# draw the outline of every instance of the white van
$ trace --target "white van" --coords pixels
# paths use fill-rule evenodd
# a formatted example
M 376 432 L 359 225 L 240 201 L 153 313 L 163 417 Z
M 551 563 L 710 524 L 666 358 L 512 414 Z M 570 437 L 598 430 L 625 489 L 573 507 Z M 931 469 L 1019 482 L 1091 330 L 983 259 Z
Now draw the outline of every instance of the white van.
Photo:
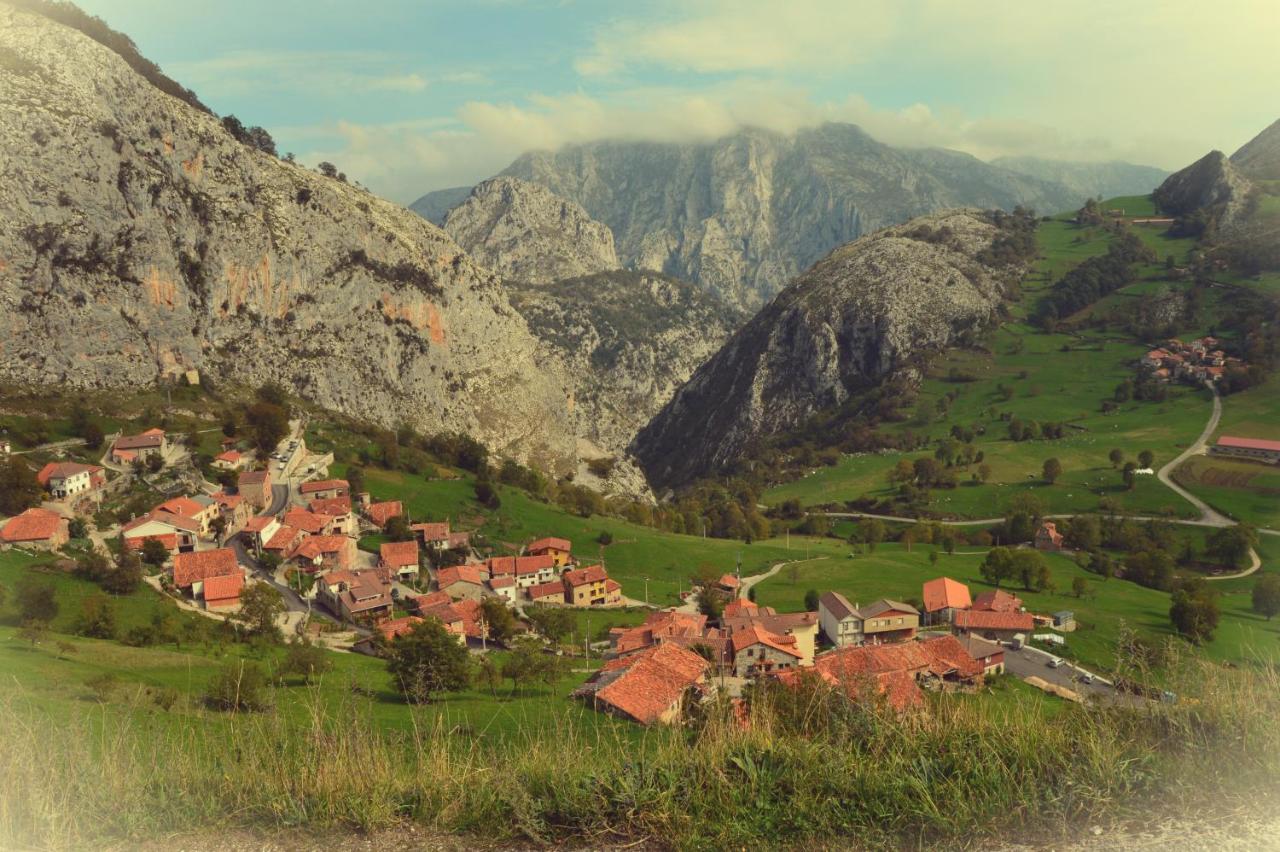
M 1056 657 L 1052 657 L 1047 661 L 1047 666 L 1051 668 L 1060 668 L 1064 663 L 1064 659 Z

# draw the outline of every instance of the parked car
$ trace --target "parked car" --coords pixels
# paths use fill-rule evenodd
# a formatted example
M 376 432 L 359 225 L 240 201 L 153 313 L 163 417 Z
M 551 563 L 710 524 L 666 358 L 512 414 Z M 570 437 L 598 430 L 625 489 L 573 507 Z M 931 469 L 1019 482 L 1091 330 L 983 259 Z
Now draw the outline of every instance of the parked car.
M 1047 666 L 1051 668 L 1060 668 L 1064 663 L 1064 659 L 1056 657 L 1052 657 L 1047 661 Z

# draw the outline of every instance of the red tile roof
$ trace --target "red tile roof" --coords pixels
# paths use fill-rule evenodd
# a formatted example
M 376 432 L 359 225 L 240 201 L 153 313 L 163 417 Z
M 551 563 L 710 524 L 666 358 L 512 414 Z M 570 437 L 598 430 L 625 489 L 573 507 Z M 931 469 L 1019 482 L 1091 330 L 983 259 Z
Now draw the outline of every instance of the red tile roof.
M 439 589 L 443 590 L 456 583 L 463 582 L 481 586 L 486 578 L 479 566 L 470 565 L 441 568 L 437 573 L 437 582 Z
M 796 639 L 791 636 L 782 636 L 767 630 L 757 623 L 748 623 L 733 630 L 730 637 L 735 654 L 757 644 L 761 644 L 800 659 L 804 656 L 796 647 Z
M 1222 447 L 1238 449 L 1247 449 L 1280 452 L 1280 441 L 1230 436 L 1220 436 L 1215 444 Z
M 339 553 L 348 546 L 349 538 L 341 535 L 312 535 L 304 539 L 289 556 L 290 559 L 297 557 L 313 560 L 328 554 Z
M 735 589 L 739 587 L 740 581 L 734 575 L 725 573 L 717 582 L 717 585 L 729 589 Z
M 490 587 L 494 589 L 507 588 L 512 587 L 516 585 L 516 580 L 509 575 L 505 575 L 491 578 L 489 582 Z
M 228 494 L 222 490 L 211 495 L 214 500 L 221 506 L 229 509 L 233 509 L 241 504 L 244 500 L 243 496 L 236 494 Z
M 146 542 L 153 540 L 160 542 L 168 552 L 173 553 L 178 550 L 179 545 L 178 541 L 178 537 L 176 533 L 151 535 L 123 539 L 124 547 L 129 550 L 140 550 L 144 547 Z
M 571 541 L 566 539 L 555 537 L 545 537 L 532 542 L 526 547 L 526 552 L 532 554 L 547 550 L 556 550 L 566 552 L 571 552 Z
M 308 502 L 308 510 L 314 513 L 328 515 L 334 517 L 339 517 L 350 513 L 352 509 L 351 499 L 347 496 L 318 498 Z
M 179 588 L 190 587 L 194 582 L 206 580 L 211 577 L 224 576 L 240 573 L 235 552 L 229 548 L 217 549 L 184 553 L 179 553 L 174 559 L 173 574 L 174 584 Z
M 298 538 L 304 534 L 301 530 L 287 525 L 281 525 L 264 544 L 264 548 L 271 550 L 279 550 L 283 551 L 293 547 Z
M 567 589 L 582 585 L 594 583 L 602 583 L 608 580 L 608 576 L 603 566 L 599 565 L 594 565 L 583 568 L 566 571 L 562 576 Z
M 395 568 L 407 566 L 417 567 L 419 563 L 419 548 L 416 540 L 401 542 L 388 542 L 380 544 L 380 556 L 383 564 Z
M 311 534 L 319 533 L 332 522 L 333 517 L 316 513 L 300 508 L 294 507 L 287 510 L 282 519 L 282 523 Z
M 244 531 L 255 532 L 260 532 L 277 519 L 272 516 L 268 515 L 260 515 L 249 518 L 244 527 Z
M 384 622 L 377 626 L 383 637 L 389 642 L 411 633 L 416 625 L 423 622 L 422 618 L 415 616 L 406 616 Z
M 215 460 L 236 464 L 242 458 L 242 454 L 237 450 L 232 449 L 224 452 L 216 456 Z
M 489 572 L 493 575 L 507 575 L 526 576 L 555 569 L 554 558 L 548 554 L 541 555 L 510 557 L 492 557 L 486 563 Z
M 629 628 L 620 628 L 618 632 L 611 637 L 614 651 L 619 654 L 625 654 L 673 637 L 702 638 L 706 627 L 706 616 L 666 610 L 649 614 L 642 625 Z
M 113 450 L 130 450 L 156 448 L 161 445 L 165 433 L 158 429 L 152 429 L 137 435 L 119 437 L 113 444 Z
M 923 584 L 923 600 L 925 612 L 933 612 L 948 608 L 959 609 L 968 609 L 972 604 L 969 590 L 966 585 L 947 577 L 942 577 L 928 581 Z
M 755 602 L 745 598 L 737 598 L 725 605 L 723 612 L 723 617 L 730 618 L 747 615 L 754 615 L 762 612 L 762 608 L 758 606 Z M 767 614 L 773 614 L 775 611 L 771 608 L 766 607 Z
M 391 518 L 404 514 L 403 506 L 401 501 L 386 501 L 371 504 L 365 508 L 365 514 L 371 521 L 380 527 L 384 527 Z
M 414 608 L 428 607 L 444 603 L 448 603 L 452 600 L 445 591 L 436 591 L 425 594 L 413 596 L 409 597 L 407 602 Z
M 191 518 L 174 514 L 157 509 L 153 509 L 150 513 L 127 522 L 122 527 L 122 532 L 129 532 L 148 523 L 154 522 L 162 524 L 189 532 L 199 532 L 199 524 Z
M 608 661 L 600 671 L 575 692 L 575 696 L 591 699 L 646 725 L 657 721 L 687 690 L 696 686 L 705 678 L 710 663 L 697 654 L 674 645 L 661 645 L 627 657 Z
M 245 471 L 239 474 L 237 482 L 241 486 L 263 484 L 269 477 L 269 472 L 265 470 L 253 470 L 251 471 Z
M 206 578 L 203 583 L 202 595 L 207 605 L 226 604 L 239 599 L 242 590 L 245 582 L 243 573 L 238 570 L 234 574 L 220 575 Z
M 314 481 L 302 483 L 299 489 L 300 493 L 305 494 L 337 489 L 345 489 L 349 490 L 349 484 L 346 480 L 338 479 Z
M 92 474 L 104 470 L 100 467 L 73 462 L 49 462 L 37 474 L 37 481 L 42 486 L 47 486 L 51 479 L 65 479 L 80 473 L 88 473 Z
M 527 591 L 531 600 L 536 601 L 543 598 L 554 597 L 564 600 L 565 588 L 563 581 L 554 581 L 533 585 L 528 587 Z
M 1009 593 L 999 589 L 981 592 L 974 601 L 972 609 L 980 611 L 1009 612 L 1019 611 L 1023 605 L 1021 599 Z
M 954 624 L 958 628 L 976 630 L 996 630 L 1007 631 L 1012 630 L 1031 631 L 1034 622 L 1031 614 L 1019 612 L 980 610 L 970 610 L 957 613 Z
M 193 518 L 200 514 L 205 507 L 188 497 L 183 496 L 169 499 L 160 504 L 155 508 L 159 511 L 165 512 L 182 517 Z
M 18 543 L 32 541 L 47 541 L 56 535 L 63 518 L 56 513 L 39 507 L 33 507 L 9 520 L 0 531 L 0 540 L 10 543 Z

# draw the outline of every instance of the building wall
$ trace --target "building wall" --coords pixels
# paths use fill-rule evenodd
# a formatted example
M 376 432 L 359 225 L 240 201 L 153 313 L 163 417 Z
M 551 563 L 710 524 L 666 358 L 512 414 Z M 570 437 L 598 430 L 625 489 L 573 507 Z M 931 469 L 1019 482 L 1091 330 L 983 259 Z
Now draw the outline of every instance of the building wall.
M 757 644 L 741 650 L 735 654 L 733 666 L 735 676 L 742 677 L 748 677 L 766 671 L 779 671 L 793 668 L 798 664 L 795 657 L 768 646 Z
M 1254 461 L 1259 461 L 1270 464 L 1280 464 L 1280 452 L 1269 450 L 1245 448 L 1223 447 L 1215 445 L 1212 449 L 1212 454 Z

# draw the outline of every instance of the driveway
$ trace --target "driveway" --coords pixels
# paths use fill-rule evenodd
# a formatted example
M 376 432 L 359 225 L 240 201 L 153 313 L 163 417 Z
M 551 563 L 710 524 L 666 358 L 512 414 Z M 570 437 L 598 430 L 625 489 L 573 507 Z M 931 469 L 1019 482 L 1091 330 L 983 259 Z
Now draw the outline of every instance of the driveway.
M 1053 668 L 1046 663 L 1055 655 L 1035 648 L 1027 647 L 1017 650 L 1005 647 L 1005 667 L 1009 673 L 1023 680 L 1033 676 L 1088 697 L 1105 702 L 1129 702 L 1133 696 L 1117 691 L 1108 681 L 1096 676 L 1090 685 L 1079 679 L 1088 672 L 1065 659 L 1061 667 Z

